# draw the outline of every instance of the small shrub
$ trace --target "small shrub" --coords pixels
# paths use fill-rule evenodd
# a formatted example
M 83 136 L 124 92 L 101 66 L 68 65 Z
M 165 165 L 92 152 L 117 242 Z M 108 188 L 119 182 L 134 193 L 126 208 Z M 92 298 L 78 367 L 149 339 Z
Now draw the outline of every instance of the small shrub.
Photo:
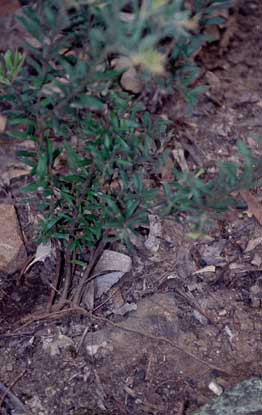
M 148 213 L 154 211 L 164 215 L 177 215 L 183 212 L 191 215 L 198 231 L 204 219 L 213 210 L 225 209 L 233 203 L 232 193 L 241 186 L 250 187 L 254 179 L 252 157 L 242 145 L 240 150 L 245 162 L 244 168 L 231 163 L 221 165 L 219 174 L 212 181 L 206 181 L 204 172 L 182 174 L 174 170 L 174 179 L 167 183 L 161 183 L 161 170 L 168 157 L 167 144 L 172 133 L 169 123 L 151 115 L 141 101 L 119 88 L 119 79 L 126 68 L 117 70 L 112 67 L 113 59 L 124 56 L 129 58 L 145 88 L 152 85 L 152 80 L 168 91 L 173 90 L 173 84 L 184 93 L 190 105 L 194 105 L 205 86 L 192 87 L 199 74 L 199 70 L 191 58 L 207 38 L 203 33 L 203 27 L 214 22 L 211 17 L 215 9 L 230 5 L 228 1 L 195 1 L 191 10 L 185 8 L 183 0 L 130 1 L 77 1 L 48 0 L 37 2 L 36 7 L 27 9 L 19 19 L 32 38 L 26 46 L 26 55 L 7 52 L 0 70 L 1 96 L 9 122 L 9 136 L 19 140 L 31 140 L 34 144 L 33 151 L 20 151 L 19 157 L 31 167 L 31 182 L 22 191 L 32 194 L 42 218 L 39 224 L 39 237 L 41 241 L 55 240 L 65 257 L 65 276 L 60 288 L 61 296 L 56 308 L 62 308 L 67 300 L 72 282 L 74 265 L 89 263 L 73 303 L 80 304 L 83 288 L 105 243 L 120 240 L 131 248 L 133 234 L 138 235 L 137 229 L 148 223 Z

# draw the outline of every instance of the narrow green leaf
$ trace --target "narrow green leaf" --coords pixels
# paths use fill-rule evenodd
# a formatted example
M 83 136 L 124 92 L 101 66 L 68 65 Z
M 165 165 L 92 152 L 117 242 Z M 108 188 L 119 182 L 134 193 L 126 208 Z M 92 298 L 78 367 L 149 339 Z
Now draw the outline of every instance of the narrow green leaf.
M 104 104 L 101 100 L 96 97 L 89 95 L 82 95 L 80 98 L 69 105 L 73 108 L 89 108 L 93 110 L 103 110 L 104 108 Z
M 81 266 L 83 268 L 85 268 L 87 265 L 87 263 L 83 261 L 75 259 L 75 260 L 70 261 L 73 263 L 71 264 L 73 264 Z
M 46 176 L 47 172 L 47 155 L 46 153 L 42 153 L 38 161 L 36 172 L 38 174 L 40 181 L 44 180 Z
M 35 192 L 39 189 L 40 185 L 40 183 L 32 183 L 24 187 L 20 190 L 23 193 L 28 193 Z

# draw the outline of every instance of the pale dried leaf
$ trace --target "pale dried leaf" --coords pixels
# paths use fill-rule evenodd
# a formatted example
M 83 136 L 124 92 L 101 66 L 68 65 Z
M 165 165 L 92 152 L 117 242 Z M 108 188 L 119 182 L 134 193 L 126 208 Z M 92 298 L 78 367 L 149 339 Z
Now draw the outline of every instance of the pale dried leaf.
M 125 274 L 131 270 L 132 262 L 130 257 L 124 254 L 110 250 L 105 250 L 102 255 L 97 264 L 92 275 L 96 277 L 95 282 L 95 298 L 98 298 L 105 293 L 122 278 Z
M 249 241 L 245 250 L 245 252 L 249 252 L 255 249 L 258 245 L 262 244 L 262 237 L 259 237 Z
M 36 252 L 35 257 L 35 261 L 44 261 L 46 257 L 52 256 L 51 255 L 52 245 L 50 239 L 46 244 L 42 243 L 38 246 Z
M 94 276 L 96 276 L 103 273 L 107 271 L 121 271 L 125 273 L 130 271 L 131 270 L 132 262 L 131 258 L 127 255 L 111 250 L 105 250 L 99 260 L 94 270 L 93 275 Z
M 198 270 L 193 273 L 193 275 L 195 275 L 203 273 L 214 272 L 216 271 L 216 267 L 213 265 L 209 265 L 211 266 L 207 266 Z
M 27 266 L 23 272 L 24 273 L 26 273 L 32 266 L 34 264 L 37 262 L 44 262 L 44 261 L 46 258 L 51 256 L 52 252 L 52 245 L 50 239 L 46 244 L 42 243 L 37 247 L 36 253 L 34 257 L 30 263 Z
M 150 224 L 149 229 L 149 234 L 147 239 L 145 242 L 145 247 L 153 253 L 155 253 L 159 250 L 160 244 L 160 239 L 162 235 L 162 228 L 160 220 L 158 216 L 156 215 L 149 215 L 149 220 Z
M 262 225 L 262 206 L 260 202 L 258 200 L 256 196 L 252 194 L 249 190 L 244 190 L 240 191 L 240 193 L 241 196 L 247 204 L 248 206 L 248 211 L 256 218 L 258 222 Z
M 174 158 L 177 162 L 183 173 L 189 170 L 188 167 L 187 160 L 186 162 L 184 150 L 181 148 L 179 148 L 172 151 L 172 153 Z

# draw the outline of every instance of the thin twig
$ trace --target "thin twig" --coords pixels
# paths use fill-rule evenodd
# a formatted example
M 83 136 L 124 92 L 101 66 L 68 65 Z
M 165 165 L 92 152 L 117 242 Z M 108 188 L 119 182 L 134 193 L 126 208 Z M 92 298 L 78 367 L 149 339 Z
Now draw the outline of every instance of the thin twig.
M 50 314 L 52 306 L 54 302 L 56 294 L 58 291 L 58 286 L 60 277 L 61 269 L 62 255 L 60 250 L 58 246 L 56 249 L 56 265 L 55 274 L 54 283 L 51 289 L 50 295 L 48 303 L 48 304 L 47 310 Z
M 6 398 L 8 397 L 13 404 L 16 408 L 16 409 L 21 411 L 21 410 L 27 414 L 31 413 L 30 412 L 25 406 L 20 399 L 17 398 L 11 391 L 11 390 L 19 380 L 23 377 L 26 372 L 26 370 L 25 370 L 18 376 L 17 376 L 10 386 L 11 387 L 7 387 L 1 383 L 0 384 L 0 391 L 3 392 L 3 395 L 0 402 L 0 410 Z
M 160 342 L 163 342 L 170 345 L 171 347 L 176 349 L 177 350 L 199 362 L 213 369 L 215 369 L 222 372 L 227 373 L 227 371 L 223 368 L 219 367 L 200 358 L 194 354 L 175 344 L 170 340 L 167 338 L 163 336 L 155 336 L 138 330 L 123 326 L 121 324 L 115 323 L 108 319 L 103 317 L 91 315 L 93 316 L 90 317 L 96 320 L 102 321 L 116 328 L 124 330 L 133 333 L 137 335 L 143 336 L 152 340 Z
M 76 352 L 79 353 L 80 350 L 87 335 L 89 330 L 89 327 L 86 327 L 82 335 L 78 345 L 76 348 Z
M 57 311 L 58 310 L 63 308 L 66 302 L 71 284 L 72 278 L 72 267 L 71 258 L 72 260 L 71 244 L 69 244 L 66 250 L 65 255 L 65 267 L 64 265 L 65 272 L 64 285 L 62 293 L 60 298 L 58 302 L 54 307 Z
M 175 292 L 177 292 L 181 297 L 182 298 L 190 305 L 192 309 L 194 309 L 202 315 L 207 319 L 209 323 L 213 324 L 214 326 L 218 328 L 219 331 L 221 331 L 221 329 L 218 325 L 209 314 L 205 311 L 197 304 L 193 298 L 191 299 L 187 294 L 176 288 L 175 287 Z
M 108 296 L 105 300 L 92 310 L 94 314 L 98 309 L 99 309 L 105 305 L 108 301 L 110 301 L 119 290 L 121 288 L 117 287 L 112 293 L 112 294 Z
M 29 266 L 35 258 L 35 255 L 33 255 L 27 259 L 20 272 L 17 281 L 17 285 L 19 286 L 23 286 L 25 281 L 25 275 L 27 271 L 29 268 Z
M 138 335 L 143 336 L 152 340 L 165 343 L 184 354 L 201 363 L 206 366 L 224 373 L 228 374 L 227 370 L 221 367 L 215 365 L 202 359 L 190 352 L 186 350 L 182 346 L 178 346 L 166 337 L 162 336 L 156 336 L 134 329 L 130 328 L 114 322 L 104 317 L 94 315 L 90 312 L 81 307 L 77 306 L 72 306 L 74 307 L 63 310 L 56 311 L 49 314 L 45 313 L 37 315 L 31 315 L 25 323 L 19 328 L 21 329 L 31 324 L 36 321 L 45 320 L 51 320 L 63 317 L 74 313 L 87 316 L 94 320 L 106 323 L 116 328 Z M 69 300 L 67 303 L 70 304 Z
M 92 279 L 91 274 L 92 271 L 103 252 L 107 243 L 106 239 L 107 235 L 106 233 L 105 233 L 99 243 L 91 258 L 90 259 L 89 263 L 78 286 L 73 298 L 73 304 L 74 306 L 78 306 L 80 305 L 84 289 L 84 288 L 88 282 Z

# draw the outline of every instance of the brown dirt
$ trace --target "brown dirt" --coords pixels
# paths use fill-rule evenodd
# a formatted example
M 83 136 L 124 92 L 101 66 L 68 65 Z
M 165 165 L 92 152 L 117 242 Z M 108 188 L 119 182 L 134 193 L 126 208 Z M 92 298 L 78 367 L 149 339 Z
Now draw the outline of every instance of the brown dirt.
M 115 316 L 112 311 L 117 301 L 117 295 L 112 292 L 111 298 L 95 312 L 95 319 L 90 316 L 66 315 L 56 320 L 39 320 L 22 327 L 23 318 L 45 310 L 50 288 L 46 282 L 55 265 L 51 260 L 32 266 L 27 285 L 20 287 L 16 284 L 18 276 L 0 275 L 0 348 L 0 383 L 9 387 L 21 375 L 11 390 L 33 414 L 43 415 L 134 414 L 163 414 L 188 415 L 215 396 L 207 386 L 213 379 L 225 389 L 254 375 L 262 376 L 261 350 L 262 314 L 261 244 L 250 250 L 246 248 L 252 240 L 262 237 L 262 226 L 246 212 L 232 211 L 211 230 L 212 241 L 200 240 L 195 242 L 186 238 L 186 225 L 167 220 L 162 221 L 162 238 L 159 250 L 154 254 L 142 249 L 133 260 L 133 270 L 118 285 L 121 301 L 137 304 L 137 310 L 124 317 Z M 214 44 L 200 58 L 206 70 L 205 79 L 211 86 L 211 91 L 201 99 L 190 120 L 184 124 L 179 123 L 174 141 L 179 141 L 185 151 L 187 163 L 195 166 L 207 163 L 212 167 L 218 159 L 232 159 L 236 148 L 236 140 L 241 139 L 260 155 L 261 150 L 253 138 L 254 134 L 260 136 L 262 128 L 262 62 L 261 55 L 262 3 L 258 0 L 246 1 L 242 0 L 236 17 L 236 25 L 231 42 L 221 56 L 219 46 Z M 27 220 L 28 212 L 25 206 L 19 210 L 28 244 L 29 255 L 34 251 L 30 243 L 30 227 Z M 17 414 L 12 401 L 5 399 L 2 408 L 3 414 Z M 176 103 L 171 103 L 163 111 L 173 118 Z M 0 193 L 1 200 L 7 200 L 5 193 Z M 0 155 L 5 151 L 2 141 Z M 205 266 L 214 266 L 208 272 Z M 101 298 L 96 305 L 103 303 Z

